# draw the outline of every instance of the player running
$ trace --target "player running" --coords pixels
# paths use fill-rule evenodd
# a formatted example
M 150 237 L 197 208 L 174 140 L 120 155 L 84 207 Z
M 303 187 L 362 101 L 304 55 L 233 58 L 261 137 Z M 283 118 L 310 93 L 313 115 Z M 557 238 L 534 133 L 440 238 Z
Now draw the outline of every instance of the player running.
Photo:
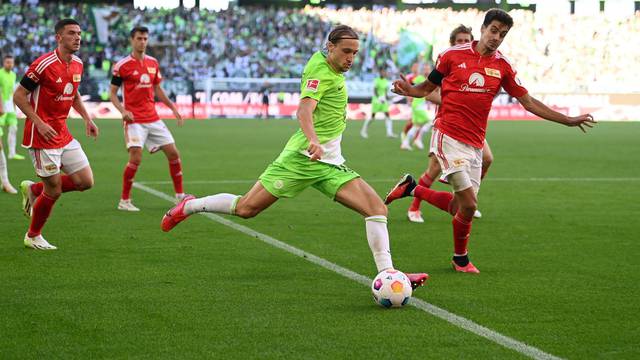
M 53 251 L 56 247 L 48 243 L 41 234 L 42 229 L 49 217 L 55 203 L 62 193 L 72 191 L 85 191 L 93 186 L 93 174 L 87 158 L 79 142 L 73 138 L 66 125 L 66 121 L 71 106 L 80 114 L 85 123 L 87 136 L 97 138 L 99 131 L 87 112 L 78 89 L 83 75 L 83 64 L 80 58 L 74 54 L 79 50 L 81 42 L 81 29 L 79 23 L 72 19 L 62 19 L 55 24 L 55 37 L 58 44 L 58 48 L 40 57 L 31 64 L 16 90 L 13 98 L 16 105 L 26 116 L 23 140 L 22 145 L 29 149 L 29 155 L 41 182 L 23 181 L 20 186 L 25 214 L 31 217 L 30 227 L 24 239 L 24 245 L 29 248 Z M 67 175 L 60 175 L 61 169 Z
M 363 138 L 368 138 L 368 128 L 371 122 L 374 120 L 377 113 L 383 113 L 385 118 L 386 136 L 390 138 L 397 138 L 397 135 L 393 133 L 393 125 L 389 111 L 389 101 L 387 93 L 390 88 L 390 82 L 387 78 L 387 69 L 381 68 L 379 72 L 379 76 L 374 79 L 374 93 L 371 99 L 371 117 L 365 120 L 360 133 Z
M 115 64 L 110 89 L 110 99 L 114 106 L 119 110 L 123 117 L 125 142 L 129 153 L 129 160 L 124 170 L 121 198 L 116 209 L 127 211 L 140 211 L 133 203 L 130 196 L 134 178 L 142 159 L 142 147 L 146 146 L 148 151 L 152 154 L 159 150 L 163 151 L 167 158 L 177 201 L 181 200 L 184 196 L 183 185 L 183 177 L 180 157 L 173 136 L 156 112 L 154 94 L 170 109 L 178 121 L 178 126 L 183 126 L 183 119 L 175 106 L 166 95 L 160 84 L 162 79 L 158 61 L 154 58 L 146 54 L 149 31 L 147 27 L 134 27 L 130 33 L 130 38 L 132 53 Z M 119 87 L 123 84 L 123 102 L 118 99 L 117 94 Z
M 329 33 L 326 52 L 316 52 L 306 64 L 301 81 L 301 98 L 297 113 L 300 129 L 290 138 L 282 152 L 274 162 L 269 165 L 249 192 L 242 196 L 223 193 L 197 199 L 190 195 L 166 213 L 161 222 L 162 230 L 169 231 L 193 213 L 208 212 L 234 215 L 244 218 L 253 218 L 281 198 L 293 198 L 308 187 L 313 187 L 325 195 L 364 216 L 367 238 L 378 271 L 393 268 L 387 228 L 387 209 L 372 187 L 363 180 L 357 173 L 346 166 L 341 151 L 342 135 L 346 127 L 347 90 L 343 73 L 349 70 L 359 49 L 359 37 L 353 29 L 341 24 Z M 428 274 L 408 274 L 414 288 L 423 284 L 428 279 Z
M 413 86 L 403 78 L 394 82 L 394 91 L 402 95 L 424 97 L 441 85 L 442 106 L 432 135 L 430 151 L 434 153 L 443 171 L 443 175 L 452 186 L 454 193 L 433 190 L 416 184 L 413 178 L 407 174 L 392 188 L 385 199 L 386 205 L 405 196 L 417 197 L 453 215 L 454 256 L 451 263 L 456 271 L 470 273 L 479 273 L 478 269 L 470 262 L 467 249 L 474 212 L 477 208 L 477 194 L 480 184 L 482 161 L 482 153 L 488 116 L 493 99 L 501 87 L 512 96 L 516 98 L 525 109 L 544 119 L 584 130 L 596 123 L 590 113 L 574 117 L 569 117 L 553 110 L 529 95 L 527 90 L 516 77 L 516 72 L 507 59 L 497 50 L 513 25 L 513 19 L 504 10 L 492 9 L 486 13 L 482 27 L 480 40 L 452 47 L 440 54 L 435 68 L 424 83 Z
M 428 168 L 422 175 L 419 180 L 418 184 L 430 188 L 435 179 L 441 174 L 441 168 L 439 163 L 435 158 L 435 154 L 430 151 L 429 156 Z M 465 44 L 473 41 L 472 29 L 461 24 L 452 31 L 449 38 L 451 46 Z M 409 221 L 419 223 L 425 222 L 420 211 L 421 199 L 415 196 L 408 210 L 407 215 Z M 484 177 L 493 161 L 493 155 L 486 138 L 482 150 L 482 162 L 481 181 Z M 474 213 L 474 218 L 479 218 L 483 215 L 477 209 Z

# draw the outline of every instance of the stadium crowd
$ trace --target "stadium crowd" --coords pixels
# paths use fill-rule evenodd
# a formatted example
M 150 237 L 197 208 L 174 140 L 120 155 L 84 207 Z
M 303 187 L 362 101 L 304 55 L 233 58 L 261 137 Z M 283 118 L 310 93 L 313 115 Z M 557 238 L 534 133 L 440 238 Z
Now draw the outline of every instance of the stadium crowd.
M 64 17 L 73 17 L 83 24 L 83 47 L 79 54 L 89 72 L 99 71 L 107 75 L 113 62 L 129 53 L 128 32 L 135 25 L 146 25 L 151 31 L 151 54 L 158 58 L 166 78 L 177 80 L 193 80 L 210 77 L 299 77 L 306 60 L 316 50 L 321 48 L 327 33 L 333 23 L 346 23 L 361 31 L 363 51 L 347 77 L 369 81 L 375 76 L 376 68 L 384 64 L 393 71 L 397 60 L 397 43 L 400 30 L 405 29 L 420 34 L 433 44 L 434 55 L 448 47 L 448 31 L 460 23 L 473 27 L 474 35 L 478 36 L 483 12 L 475 9 L 453 12 L 446 9 L 421 8 L 401 11 L 387 8 L 373 10 L 344 8 L 310 7 L 301 9 L 233 7 L 221 12 L 182 8 L 171 10 L 137 10 L 132 5 L 40 3 L 36 0 L 13 0 L 0 5 L 0 47 L 2 54 L 13 54 L 20 73 L 36 56 L 53 48 L 55 40 L 51 30 L 55 21 Z M 620 20 L 603 17 L 577 17 L 572 15 L 542 16 L 530 11 L 518 10 L 511 12 L 516 24 L 501 49 L 516 66 L 525 82 L 534 83 L 543 91 L 575 91 L 608 92 L 635 88 L 634 79 L 640 78 L 640 68 L 635 63 L 640 56 L 640 40 L 631 36 L 640 30 L 640 15 Z M 106 18 L 109 23 L 108 42 L 98 42 L 93 12 L 94 8 L 111 9 Z

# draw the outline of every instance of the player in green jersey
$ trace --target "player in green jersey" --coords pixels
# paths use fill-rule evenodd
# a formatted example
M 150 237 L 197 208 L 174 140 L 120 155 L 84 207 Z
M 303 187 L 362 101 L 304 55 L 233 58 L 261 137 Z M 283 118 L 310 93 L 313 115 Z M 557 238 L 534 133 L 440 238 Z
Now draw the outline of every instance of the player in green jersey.
M 0 70 L 0 137 L 2 136 L 4 127 L 8 126 L 8 137 L 7 135 L 8 155 L 9 159 L 23 160 L 24 156 L 16 154 L 16 145 L 17 123 L 16 111 L 13 102 L 13 94 L 16 84 L 16 74 L 13 70 L 14 66 L 14 58 L 10 55 L 5 55 L 3 61 L 3 66 Z
M 374 120 L 377 113 L 383 113 L 385 119 L 386 133 L 387 137 L 394 138 L 398 136 L 393 133 L 392 120 L 390 119 L 389 104 L 387 93 L 390 88 L 390 82 L 387 78 L 387 72 L 385 68 L 380 68 L 379 76 L 374 79 L 374 92 L 371 101 L 371 117 L 365 120 L 360 133 L 363 138 L 368 138 L 368 128 L 371 122 Z
M 3 129 L 5 125 L 9 125 L 8 145 L 9 151 L 9 158 L 13 158 L 20 159 L 21 157 L 15 154 L 15 149 L 17 125 L 17 120 L 15 112 L 15 108 L 12 100 L 14 87 L 16 82 L 16 74 L 13 72 L 14 60 L 12 56 L 6 55 L 3 60 L 3 66 L 0 70 L 0 179 L 2 191 L 12 194 L 16 194 L 17 190 L 10 184 L 8 177 L 7 163 L 2 143 Z
M 342 135 L 346 127 L 347 94 L 344 73 L 349 70 L 359 49 L 359 38 L 356 32 L 345 24 L 334 28 L 329 34 L 325 52 L 316 52 L 307 63 L 302 74 L 300 101 L 297 113 L 300 128 L 293 134 L 276 160 L 269 165 L 249 192 L 241 196 L 223 193 L 196 199 L 191 194 L 166 213 L 162 220 L 161 226 L 164 231 L 168 231 L 194 213 L 205 212 L 228 214 L 246 218 L 254 217 L 281 198 L 292 198 L 307 188 L 313 187 L 332 199 L 357 212 L 364 217 L 368 242 L 378 271 L 393 268 L 391 257 L 387 227 L 387 208 L 372 187 L 368 184 L 354 171 L 345 166 L 345 160 L 341 152 Z M 414 287 L 422 285 L 429 275 L 422 274 L 407 274 Z
M 411 101 L 411 121 L 413 125 L 403 138 L 400 148 L 404 150 L 412 150 L 411 144 L 413 143 L 420 150 L 424 149 L 424 145 L 422 139 L 424 134 L 430 130 L 433 125 L 433 118 L 427 107 L 427 98 L 412 98 Z M 413 78 L 412 83 L 417 84 L 426 80 L 426 76 L 422 74 L 430 74 L 431 68 L 427 65 L 423 65 L 424 70 L 417 76 Z M 434 103 L 438 105 L 439 101 Z M 432 96 L 429 100 L 433 100 Z

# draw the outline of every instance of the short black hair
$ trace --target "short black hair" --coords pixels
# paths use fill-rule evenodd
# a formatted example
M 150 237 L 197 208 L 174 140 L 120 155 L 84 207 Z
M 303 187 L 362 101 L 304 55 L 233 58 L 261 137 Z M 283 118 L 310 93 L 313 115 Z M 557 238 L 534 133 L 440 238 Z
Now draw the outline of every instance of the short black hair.
M 134 38 L 134 37 L 137 32 L 144 33 L 149 33 L 149 29 L 147 27 L 143 26 L 135 26 L 130 32 L 130 38 Z
M 350 27 L 346 25 L 338 25 L 329 33 L 328 37 L 328 41 L 336 45 L 340 40 L 345 39 L 352 39 L 359 40 L 359 37 L 356 31 Z
M 488 11 L 485 15 L 483 26 L 486 27 L 494 20 L 499 22 L 505 25 L 510 29 L 513 25 L 513 19 L 508 13 L 501 9 L 493 8 Z
M 76 25 L 80 26 L 80 24 L 75 20 L 70 18 L 66 18 L 66 19 L 59 20 L 56 24 L 54 28 L 56 34 L 61 32 L 64 28 L 65 26 L 70 25 Z
M 10 54 L 6 54 L 5 56 L 4 54 L 3 60 L 9 59 L 13 59 L 14 57 L 14 56 Z

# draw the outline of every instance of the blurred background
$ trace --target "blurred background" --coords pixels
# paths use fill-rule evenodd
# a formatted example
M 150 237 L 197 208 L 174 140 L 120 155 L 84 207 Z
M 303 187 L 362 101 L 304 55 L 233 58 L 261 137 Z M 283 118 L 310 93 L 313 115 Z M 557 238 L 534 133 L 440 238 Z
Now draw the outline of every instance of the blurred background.
M 323 48 L 327 33 L 335 24 L 347 24 L 358 30 L 361 36 L 361 51 L 353 67 L 346 75 L 350 98 L 349 118 L 362 119 L 369 116 L 373 82 L 380 68 L 388 69 L 390 81 L 399 75 L 428 69 L 439 53 L 449 47 L 449 33 L 460 24 L 472 27 L 474 37 L 479 38 L 484 11 L 496 6 L 508 11 L 516 22 L 500 49 L 516 68 L 520 78 L 530 92 L 561 111 L 571 114 L 588 111 L 603 120 L 637 120 L 640 107 L 640 1 L 555 0 L 517 1 L 461 0 L 457 1 L 417 0 L 393 1 L 238 1 L 200 0 L 90 1 L 71 3 L 56 1 L 2 1 L 0 8 L 0 50 L 3 55 L 14 55 L 18 80 L 34 59 L 56 47 L 53 26 L 60 18 L 73 17 L 83 25 L 83 44 L 78 54 L 84 61 L 85 69 L 81 90 L 97 117 L 119 117 L 108 101 L 110 70 L 115 63 L 130 52 L 128 32 L 134 26 L 143 25 L 150 29 L 149 54 L 159 59 L 164 78 L 164 88 L 187 118 L 253 117 L 261 115 L 263 96 L 269 99 L 269 116 L 290 117 L 295 111 L 299 98 L 299 78 L 307 60 L 314 52 Z M 504 93 L 495 99 L 491 119 L 533 119 Z M 396 98 L 390 112 L 393 119 L 407 119 L 411 111 L 404 100 Z M 161 116 L 169 118 L 172 114 L 159 104 Z

